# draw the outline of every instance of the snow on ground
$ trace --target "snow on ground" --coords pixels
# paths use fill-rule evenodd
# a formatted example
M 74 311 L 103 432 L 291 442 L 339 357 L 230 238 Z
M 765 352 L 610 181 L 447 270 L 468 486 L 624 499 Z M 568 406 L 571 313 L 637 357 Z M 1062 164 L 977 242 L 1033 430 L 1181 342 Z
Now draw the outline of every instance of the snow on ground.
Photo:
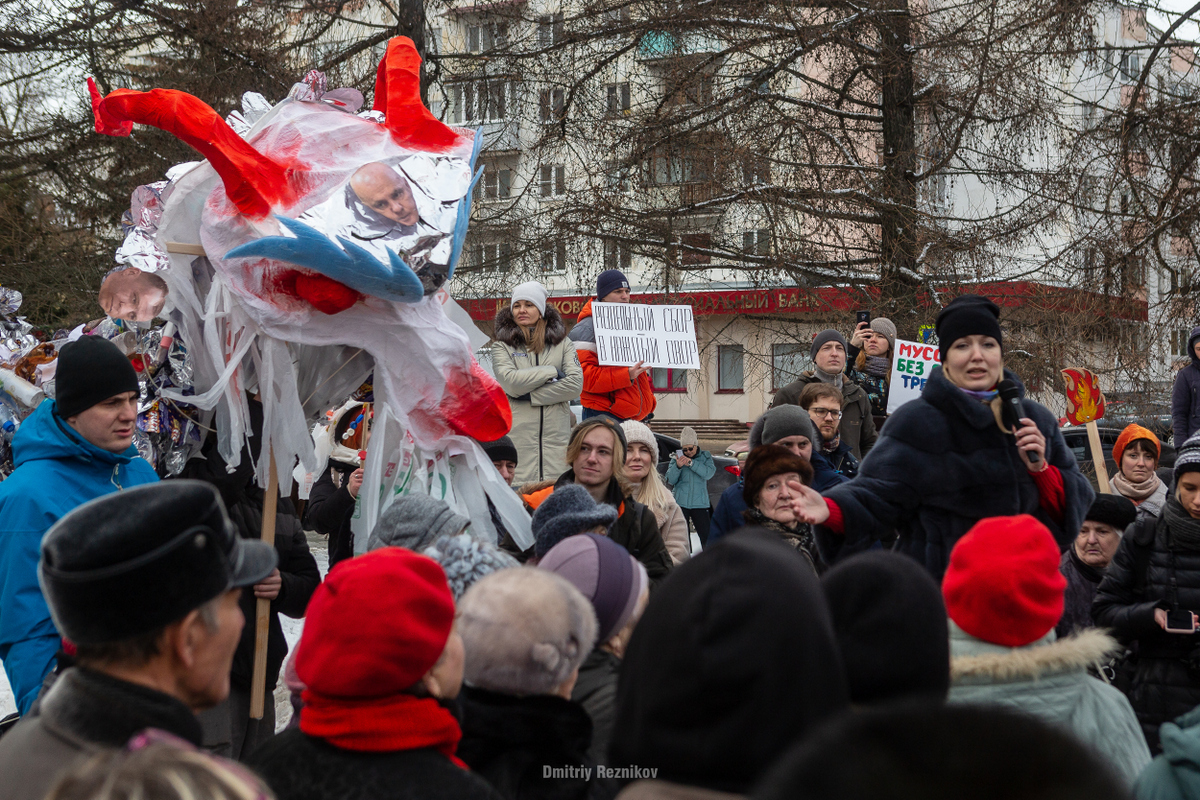
M 292 711 L 286 686 L 280 680 L 275 693 L 277 730 L 282 730 L 290 720 Z M 313 532 L 307 532 L 309 546 L 318 564 L 322 577 L 328 572 L 328 555 L 327 540 L 322 536 Z M 0 719 L 16 711 L 15 699 L 4 671 L 0 668 Z M 294 620 L 281 615 L 282 628 L 289 647 L 289 652 L 294 649 L 303 627 L 303 620 Z

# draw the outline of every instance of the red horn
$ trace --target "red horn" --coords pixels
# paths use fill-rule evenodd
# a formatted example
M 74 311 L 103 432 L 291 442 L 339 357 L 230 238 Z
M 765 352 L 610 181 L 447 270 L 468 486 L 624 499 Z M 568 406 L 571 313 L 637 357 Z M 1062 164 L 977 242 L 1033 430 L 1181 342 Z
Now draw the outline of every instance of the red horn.
M 420 69 L 421 59 L 412 40 L 407 37 L 394 37 L 389 42 L 384 59 L 378 64 L 373 110 L 384 113 L 386 126 L 396 143 L 406 148 L 438 152 L 447 150 L 459 143 L 460 134 L 434 117 L 422 102 L 420 92 Z
M 150 125 L 170 133 L 202 154 L 220 175 L 227 196 L 246 217 L 264 218 L 274 206 L 290 206 L 298 199 L 290 178 L 295 168 L 287 168 L 260 153 L 238 135 L 211 107 L 192 95 L 175 90 L 155 89 L 147 93 L 119 88 L 102 98 L 93 79 L 89 77 L 88 82 L 97 132 L 114 136 L 129 136 L 133 122 Z

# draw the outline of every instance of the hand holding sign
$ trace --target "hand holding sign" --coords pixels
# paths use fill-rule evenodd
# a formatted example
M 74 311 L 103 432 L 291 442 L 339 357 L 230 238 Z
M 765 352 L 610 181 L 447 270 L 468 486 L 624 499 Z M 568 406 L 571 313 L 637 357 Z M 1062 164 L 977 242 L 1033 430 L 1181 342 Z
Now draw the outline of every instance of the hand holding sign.
M 644 366 L 643 360 L 634 365 L 629 367 L 629 371 L 631 383 L 635 383 L 641 375 L 649 371 L 652 367 Z
M 630 366 L 631 381 L 650 368 L 687 369 L 701 369 L 691 306 L 675 306 L 596 302 L 592 304 L 597 356 L 600 364 L 606 366 Z

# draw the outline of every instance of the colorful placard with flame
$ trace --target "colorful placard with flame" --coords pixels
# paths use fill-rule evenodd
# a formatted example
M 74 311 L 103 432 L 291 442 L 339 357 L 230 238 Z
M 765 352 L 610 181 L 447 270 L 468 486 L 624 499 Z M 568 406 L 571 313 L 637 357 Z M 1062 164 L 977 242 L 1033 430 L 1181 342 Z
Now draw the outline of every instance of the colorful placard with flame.
M 1105 398 L 1099 386 L 1099 377 L 1089 370 L 1063 369 L 1062 373 L 1066 386 L 1066 396 L 1068 403 L 1067 417 L 1072 424 L 1081 425 L 1102 418 L 1105 410 Z

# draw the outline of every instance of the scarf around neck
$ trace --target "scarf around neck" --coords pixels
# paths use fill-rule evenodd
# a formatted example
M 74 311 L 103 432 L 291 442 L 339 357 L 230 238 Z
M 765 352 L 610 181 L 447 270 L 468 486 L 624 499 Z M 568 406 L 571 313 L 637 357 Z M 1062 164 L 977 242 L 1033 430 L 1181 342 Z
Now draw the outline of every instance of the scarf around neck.
M 831 440 L 825 440 L 821 436 L 821 452 L 828 454 L 832 454 L 836 453 L 840 446 L 840 430 Z
M 1125 478 L 1123 473 L 1118 472 L 1112 479 L 1113 485 L 1120 494 L 1136 504 L 1140 504 L 1154 494 L 1161 482 L 1157 475 L 1152 473 L 1150 477 L 1141 483 L 1134 483 Z
M 468 768 L 455 754 L 462 732 L 456 718 L 434 698 L 403 694 L 364 700 L 351 700 L 329 697 L 305 689 L 302 696 L 305 704 L 301 711 L 299 727 L 303 733 L 325 740 L 335 747 L 358 752 L 384 752 L 434 748 L 463 770 Z
M 865 360 L 864 371 L 865 373 L 874 377 L 885 377 L 890 373 L 892 365 L 892 360 L 882 356 L 874 356 L 868 355 Z
M 1164 505 L 1162 512 L 1162 518 L 1167 524 L 1171 542 L 1178 545 L 1180 549 L 1192 551 L 1200 551 L 1200 520 L 1194 518 L 1186 511 L 1175 497 L 1171 496 Z
M 841 389 L 843 385 L 843 373 L 831 374 L 826 372 L 814 365 L 813 373 L 821 382 L 829 384 Z

